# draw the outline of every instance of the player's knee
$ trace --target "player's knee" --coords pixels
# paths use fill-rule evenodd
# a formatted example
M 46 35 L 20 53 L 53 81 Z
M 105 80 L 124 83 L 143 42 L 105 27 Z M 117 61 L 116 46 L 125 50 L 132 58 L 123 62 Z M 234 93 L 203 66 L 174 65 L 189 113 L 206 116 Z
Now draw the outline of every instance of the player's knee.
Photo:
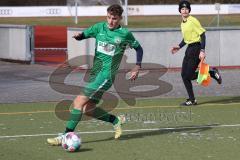
M 83 96 L 82 95 L 78 95 L 75 99 L 76 102 L 80 102 L 83 98 Z
M 85 96 L 82 95 L 78 95 L 74 100 L 73 106 L 74 105 L 73 107 L 76 109 L 83 110 L 83 106 L 84 106 L 87 100 Z

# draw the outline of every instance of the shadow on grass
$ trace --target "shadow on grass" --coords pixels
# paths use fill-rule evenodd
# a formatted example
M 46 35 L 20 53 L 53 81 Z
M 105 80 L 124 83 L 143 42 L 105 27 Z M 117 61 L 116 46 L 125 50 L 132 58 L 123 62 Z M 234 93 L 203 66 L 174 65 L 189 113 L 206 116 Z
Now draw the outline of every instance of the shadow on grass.
M 82 148 L 81 146 L 80 150 L 73 152 L 72 153 L 85 152 L 92 151 L 94 149 L 90 148 Z
M 206 131 L 212 129 L 212 128 L 217 126 L 220 124 L 212 124 L 210 125 L 191 126 L 180 126 L 172 128 L 160 128 L 149 131 L 140 131 L 137 133 L 126 134 L 128 133 L 126 132 L 117 140 L 127 140 L 132 139 L 143 138 L 149 136 L 153 136 L 165 134 L 180 132 L 186 132 L 197 133 Z M 114 140 L 114 138 L 112 137 L 110 138 L 109 138 L 98 140 L 88 141 L 82 142 L 85 143 L 90 143 L 106 141 Z
M 96 140 L 84 141 L 81 143 L 85 144 L 89 143 L 102 142 L 107 141 L 116 140 L 112 137 L 110 137 L 108 138 Z
M 236 97 L 229 97 L 221 99 L 215 100 L 210 100 L 203 102 L 198 103 L 199 105 L 208 104 L 223 104 L 236 103 L 240 103 L 240 96 Z
M 200 126 L 182 126 L 174 128 L 162 128 L 164 129 L 159 128 L 159 130 L 151 131 L 142 132 L 130 134 L 126 134 L 120 137 L 120 140 L 126 140 L 139 138 L 143 138 L 149 136 L 153 136 L 165 134 L 180 132 L 187 132 L 196 133 L 203 132 L 209 130 L 213 128 L 213 126 L 217 126 L 217 124 L 212 124 L 214 125 Z

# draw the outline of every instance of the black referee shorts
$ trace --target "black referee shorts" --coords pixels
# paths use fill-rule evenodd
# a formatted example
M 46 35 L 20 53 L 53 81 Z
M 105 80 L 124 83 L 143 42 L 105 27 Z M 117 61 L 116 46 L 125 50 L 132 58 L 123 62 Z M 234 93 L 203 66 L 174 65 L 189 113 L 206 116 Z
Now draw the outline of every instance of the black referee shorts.
M 195 72 L 198 67 L 198 66 L 200 62 L 199 56 L 201 48 L 201 44 L 198 42 L 199 43 L 195 43 L 189 44 L 185 52 L 185 54 L 182 65 L 182 69 L 181 73 L 183 80 L 191 80 L 196 78 L 195 76 Z

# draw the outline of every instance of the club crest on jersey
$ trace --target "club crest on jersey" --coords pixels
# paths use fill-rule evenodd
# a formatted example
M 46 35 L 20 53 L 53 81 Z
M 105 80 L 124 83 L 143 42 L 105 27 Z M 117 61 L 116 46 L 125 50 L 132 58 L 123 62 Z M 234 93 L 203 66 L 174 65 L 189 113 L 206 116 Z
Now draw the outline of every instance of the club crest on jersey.
M 121 39 L 120 37 L 116 37 L 114 40 L 114 41 L 116 44 L 120 44 L 122 40 Z

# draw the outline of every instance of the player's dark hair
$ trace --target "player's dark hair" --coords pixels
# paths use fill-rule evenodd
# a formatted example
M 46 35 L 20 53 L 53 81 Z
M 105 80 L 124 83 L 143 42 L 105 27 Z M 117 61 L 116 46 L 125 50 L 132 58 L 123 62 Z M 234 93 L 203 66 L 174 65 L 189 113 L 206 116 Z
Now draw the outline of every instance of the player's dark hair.
M 180 13 L 181 13 L 181 9 L 184 8 L 184 7 L 189 9 L 189 14 L 191 11 L 191 6 L 190 2 L 189 2 L 185 0 L 181 0 L 179 3 L 179 8 L 178 8 Z
M 107 8 L 107 12 L 112 15 L 115 15 L 122 16 L 123 10 L 123 9 L 120 5 L 116 4 L 114 4 L 112 5 Z

